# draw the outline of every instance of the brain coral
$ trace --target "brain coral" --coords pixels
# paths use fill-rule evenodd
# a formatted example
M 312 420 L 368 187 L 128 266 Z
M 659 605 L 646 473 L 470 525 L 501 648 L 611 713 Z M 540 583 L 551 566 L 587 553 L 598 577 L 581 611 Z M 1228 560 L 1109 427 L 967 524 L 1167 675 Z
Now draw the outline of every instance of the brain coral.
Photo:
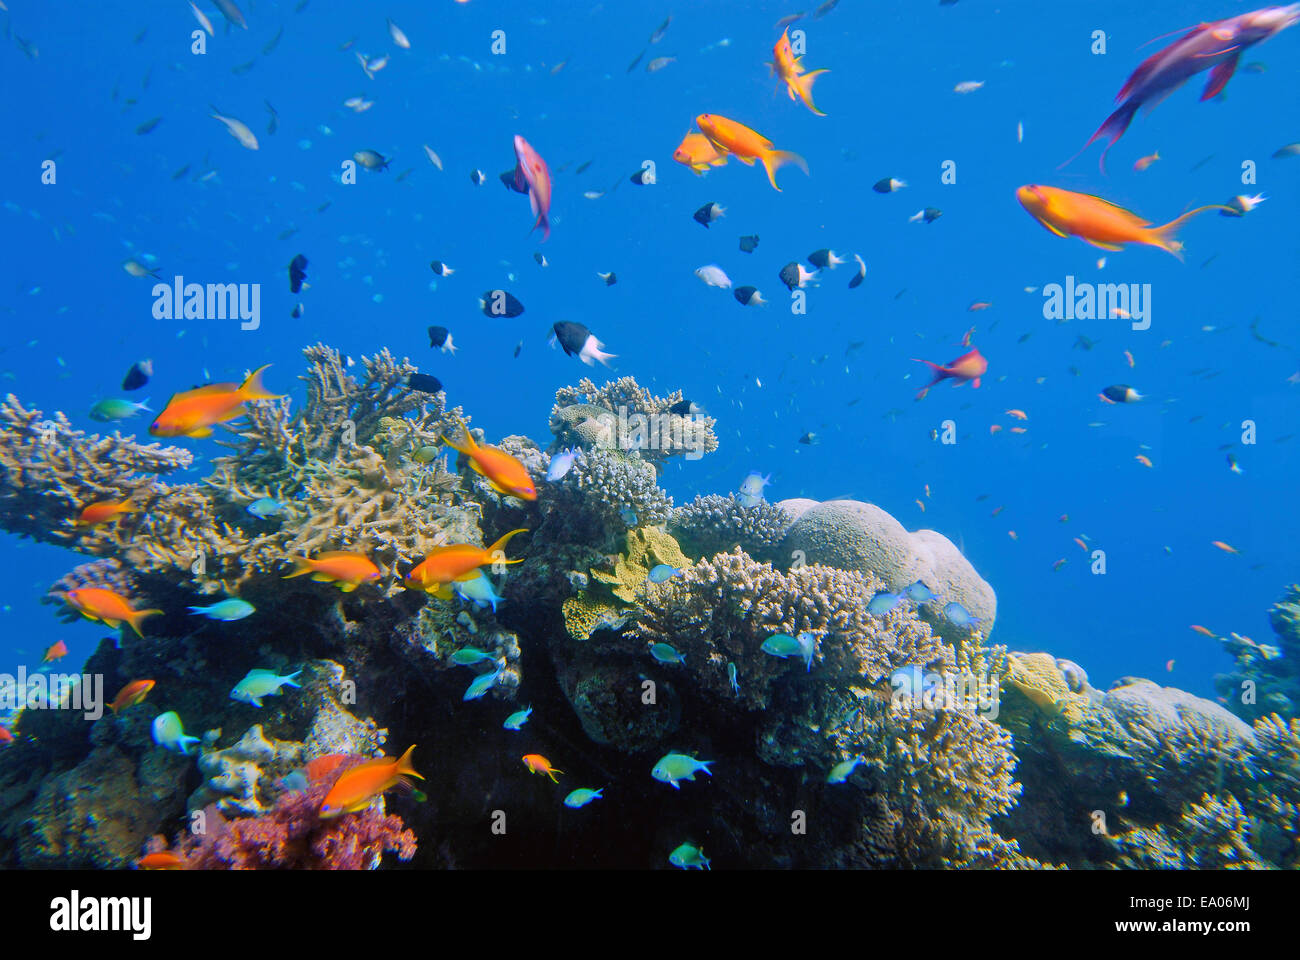
M 845 570 L 869 571 L 885 582 L 885 588 L 896 591 L 920 579 L 938 596 L 921 607 L 925 619 L 947 638 L 957 643 L 970 635 L 970 629 L 953 624 L 942 614 L 945 604 L 956 601 L 980 622 L 977 628 L 985 637 L 991 632 L 996 615 L 996 597 L 991 586 L 984 581 L 951 542 L 933 530 L 921 530 L 910 533 L 888 513 L 871 503 L 844 500 L 825 502 L 803 510 L 787 531 L 781 549 L 787 555 L 798 555 L 809 564 L 822 564 Z

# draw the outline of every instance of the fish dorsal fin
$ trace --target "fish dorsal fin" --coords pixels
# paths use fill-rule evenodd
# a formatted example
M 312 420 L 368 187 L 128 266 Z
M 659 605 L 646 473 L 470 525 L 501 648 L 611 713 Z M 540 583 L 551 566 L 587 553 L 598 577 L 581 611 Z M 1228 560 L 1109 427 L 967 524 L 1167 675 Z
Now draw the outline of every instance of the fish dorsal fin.
M 248 673 L 245 679 L 264 676 L 276 676 L 275 672 L 271 670 L 263 668 L 255 668 L 248 671 Z
M 314 559 L 319 560 L 325 560 L 345 558 L 355 558 L 357 554 L 347 551 L 336 550 L 334 551 L 326 551 L 320 554 Z
M 177 397 L 194 397 L 228 393 L 236 391 L 239 385 L 234 383 L 217 383 L 195 388 L 176 395 L 173 400 Z
M 1092 200 L 1108 208 L 1112 211 L 1120 214 L 1131 221 L 1135 226 L 1150 226 L 1151 222 L 1143 219 L 1129 210 L 1110 201 L 1095 195 L 1083 194 Z

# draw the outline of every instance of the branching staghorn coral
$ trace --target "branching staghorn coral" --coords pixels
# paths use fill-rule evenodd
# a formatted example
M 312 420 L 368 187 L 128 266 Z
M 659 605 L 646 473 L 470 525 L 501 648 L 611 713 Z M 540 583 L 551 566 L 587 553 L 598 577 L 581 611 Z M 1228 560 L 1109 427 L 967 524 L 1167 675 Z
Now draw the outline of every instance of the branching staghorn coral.
M 672 500 L 658 485 L 655 470 L 648 462 L 613 449 L 578 450 L 569 472 L 560 480 L 544 485 L 542 505 L 547 514 L 547 529 L 543 535 L 550 540 L 599 544 L 632 526 L 663 525 L 671 514 Z
M 1117 852 L 1118 866 L 1137 869 L 1263 869 L 1269 866 L 1252 848 L 1253 823 L 1236 798 L 1230 794 L 1221 797 L 1205 794 L 1198 801 L 1185 804 L 1178 820 L 1171 824 L 1157 824 L 1152 827 L 1137 827 L 1107 838 Z
M 731 550 L 738 546 L 752 556 L 767 560 L 778 560 L 774 554 L 794 518 L 780 506 L 764 501 L 750 507 L 742 506 L 734 494 L 726 496 L 711 494 L 697 497 L 692 501 L 674 509 L 668 529 L 693 552 L 706 556 Z
M 551 430 L 557 437 L 556 449 L 563 445 L 578 444 L 588 448 L 595 446 L 613 446 L 623 450 L 638 450 L 643 458 L 658 466 L 671 457 L 689 454 L 695 459 L 717 449 L 716 419 L 702 414 L 682 416 L 669 410 L 684 399 L 681 390 L 675 391 L 667 397 L 658 397 L 639 385 L 633 377 L 626 376 L 597 387 L 590 378 L 584 378 L 576 387 L 566 386 L 557 391 L 550 417 Z

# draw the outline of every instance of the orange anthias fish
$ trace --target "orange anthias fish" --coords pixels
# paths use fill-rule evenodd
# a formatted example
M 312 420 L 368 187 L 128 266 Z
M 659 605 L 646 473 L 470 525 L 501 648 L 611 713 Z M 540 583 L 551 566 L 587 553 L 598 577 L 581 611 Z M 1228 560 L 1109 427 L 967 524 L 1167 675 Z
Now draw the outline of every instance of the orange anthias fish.
M 1196 208 L 1161 226 L 1153 226 L 1133 213 L 1099 197 L 1048 186 L 1030 184 L 1018 188 L 1017 198 L 1024 208 L 1049 231 L 1060 237 L 1076 236 L 1094 246 L 1111 251 L 1120 251 L 1127 242 L 1157 246 L 1182 260 L 1182 244 L 1175 239 L 1175 233 L 1187 220 L 1202 212 L 1231 209 L 1218 203 Z
M 975 389 L 980 386 L 980 379 L 988 367 L 987 359 L 982 356 L 978 349 L 974 349 L 945 365 L 941 365 L 925 360 L 913 358 L 914 362 L 924 363 L 934 371 L 934 379 L 917 393 L 916 400 L 924 399 L 930 388 L 946 379 L 954 379 L 957 387 L 969 381 Z
M 90 504 L 83 509 L 75 522 L 75 526 L 94 526 L 106 523 L 126 513 L 137 512 L 140 508 L 136 506 L 129 500 L 109 501 Z
M 136 869 L 147 870 L 178 870 L 184 868 L 184 861 L 176 854 L 170 851 L 160 851 L 147 855 L 136 861 Z
M 522 761 L 531 773 L 548 775 L 553 781 L 559 783 L 556 774 L 562 774 L 563 771 L 553 768 L 549 760 L 540 754 L 531 754 L 521 757 Z
M 133 681 L 122 688 L 112 702 L 107 705 L 116 714 L 127 708 L 142 703 L 157 683 L 153 679 Z
M 1212 541 L 1212 545 L 1225 552 L 1232 554 L 1238 554 L 1240 551 L 1228 544 L 1222 541 L 1214 540 L 1216 541 Z
M 365 809 L 376 797 L 399 785 L 410 785 L 410 777 L 425 779 L 413 767 L 411 757 L 416 746 L 412 745 L 401 757 L 396 759 L 385 757 L 364 762 L 344 773 L 326 795 L 320 811 L 321 819 L 330 819 Z
M 685 136 L 672 155 L 675 161 L 688 167 L 697 175 L 702 175 L 712 166 L 723 166 L 727 164 L 726 151 L 719 151 L 711 141 L 701 133 L 691 132 Z
M 774 61 L 768 64 L 773 74 L 786 84 L 787 91 L 791 100 L 799 99 L 813 112 L 821 117 L 827 115 L 815 106 L 812 97 L 812 86 L 817 77 L 830 71 L 823 69 L 804 73 L 800 63 L 802 58 L 794 56 L 788 33 L 788 26 L 773 49 Z
M 528 531 L 522 528 L 508 532 L 490 546 L 482 547 L 466 544 L 453 544 L 434 548 L 427 554 L 425 559 L 406 575 L 406 587 L 420 589 L 444 599 L 452 599 L 451 583 L 477 579 L 479 567 L 496 562 L 511 564 L 519 563 L 523 560 L 504 560 L 504 546 L 514 536 Z
M 1133 165 L 1134 172 L 1142 172 L 1149 168 L 1152 164 L 1161 159 L 1157 150 L 1152 154 L 1139 158 Z
M 756 160 L 761 161 L 774 189 L 780 191 L 775 179 L 775 170 L 787 163 L 794 163 L 807 174 L 809 169 L 803 158 L 792 152 L 773 149 L 773 144 L 755 131 L 737 122 L 719 115 L 701 114 L 696 117 L 696 123 L 703 135 L 720 150 L 725 150 L 747 165 L 752 165 Z
M 267 364 L 253 371 L 242 384 L 218 383 L 175 394 L 151 425 L 149 431 L 153 436 L 168 437 L 183 436 L 197 438 L 209 436 L 215 424 L 232 420 L 244 415 L 243 403 L 251 400 L 277 399 L 283 396 L 270 393 L 262 382 L 262 374 L 271 364 Z
M 14 742 L 15 738 L 10 730 L 4 726 L 0 726 L 0 745 L 6 744 Z
M 1214 632 L 1201 625 L 1193 624 L 1189 628 L 1202 635 L 1213 638 L 1217 636 Z
M 159 609 L 134 610 L 128 600 L 115 592 L 105 588 L 83 587 L 70 590 L 62 596 L 64 600 L 88 619 L 100 621 L 112 628 L 118 627 L 121 622 L 127 622 L 139 636 L 143 637 L 139 624 L 147 617 L 164 613 Z
M 515 190 L 528 193 L 532 211 L 537 219 L 532 229 L 543 227 L 543 241 L 549 237 L 549 211 L 551 204 L 552 184 L 547 164 L 536 151 L 523 137 L 516 135 L 513 140 L 517 163 L 514 176 Z
M 345 753 L 337 753 L 318 756 L 307 763 L 304 769 L 305 775 L 310 782 L 318 782 L 329 778 L 350 755 Z
M 524 465 L 514 457 L 495 447 L 477 444 L 463 424 L 464 438 L 460 446 L 444 436 L 443 442 L 469 458 L 471 468 L 486 478 L 493 489 L 500 493 L 529 501 L 537 500 L 537 490 Z
M 69 652 L 65 642 L 61 640 L 48 647 L 44 654 L 42 660 L 43 664 L 61 659 L 66 656 Z
M 376 580 L 380 577 L 380 570 L 365 554 L 343 551 L 326 551 L 316 558 L 300 557 L 291 558 L 295 565 L 295 570 L 283 578 L 288 579 L 310 573 L 312 580 L 320 582 L 337 582 L 343 592 L 351 592 L 363 583 Z

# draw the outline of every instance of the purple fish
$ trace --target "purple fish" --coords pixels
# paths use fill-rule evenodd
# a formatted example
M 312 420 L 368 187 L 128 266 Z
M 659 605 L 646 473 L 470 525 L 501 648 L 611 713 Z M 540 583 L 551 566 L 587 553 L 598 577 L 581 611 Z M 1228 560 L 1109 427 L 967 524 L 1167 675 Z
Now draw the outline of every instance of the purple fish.
M 1200 99 L 1206 101 L 1222 92 L 1236 69 L 1242 51 L 1300 21 L 1300 2 L 1286 6 L 1268 7 L 1215 22 L 1201 24 L 1190 29 L 1177 40 L 1148 58 L 1134 71 L 1116 97 L 1120 105 L 1097 130 L 1076 157 L 1103 136 L 1110 138 L 1099 162 L 1104 173 L 1106 153 L 1125 132 L 1138 108 L 1154 109 L 1163 99 L 1197 73 L 1211 68 L 1210 76 Z

